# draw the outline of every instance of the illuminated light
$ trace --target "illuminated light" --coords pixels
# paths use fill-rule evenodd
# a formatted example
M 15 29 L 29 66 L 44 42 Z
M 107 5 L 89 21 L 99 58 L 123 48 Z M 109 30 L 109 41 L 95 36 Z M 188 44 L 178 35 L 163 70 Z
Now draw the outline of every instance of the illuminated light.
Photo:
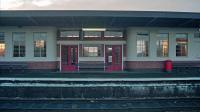
M 106 31 L 106 28 L 82 28 L 82 31 Z

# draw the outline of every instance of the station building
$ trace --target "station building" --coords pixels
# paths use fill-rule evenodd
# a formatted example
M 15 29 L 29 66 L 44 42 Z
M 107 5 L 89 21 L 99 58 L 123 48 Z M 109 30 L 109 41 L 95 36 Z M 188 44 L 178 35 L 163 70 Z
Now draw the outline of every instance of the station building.
M 26 64 L 28 70 L 40 71 L 44 70 L 65 72 L 72 71 L 93 70 L 112 71 L 124 71 L 128 70 L 135 71 L 143 71 L 147 70 L 154 71 L 162 71 L 164 67 L 164 62 L 171 59 L 173 63 L 180 62 L 200 63 L 200 13 L 180 12 L 162 12 L 140 11 L 60 11 L 30 11 L 0 11 L 0 63 L 14 65 Z

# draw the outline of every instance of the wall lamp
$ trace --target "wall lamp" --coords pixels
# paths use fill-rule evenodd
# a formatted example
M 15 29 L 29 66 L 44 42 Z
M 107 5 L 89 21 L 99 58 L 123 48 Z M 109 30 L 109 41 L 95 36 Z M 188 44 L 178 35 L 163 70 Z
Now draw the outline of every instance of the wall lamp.
M 82 28 L 82 31 L 106 31 L 106 28 Z

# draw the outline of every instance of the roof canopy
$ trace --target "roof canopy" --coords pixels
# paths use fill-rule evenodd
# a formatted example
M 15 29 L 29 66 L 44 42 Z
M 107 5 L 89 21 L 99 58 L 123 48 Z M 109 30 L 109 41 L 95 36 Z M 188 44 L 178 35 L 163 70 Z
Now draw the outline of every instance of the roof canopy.
M 90 27 L 117 27 L 124 28 L 134 26 L 140 26 L 167 27 L 190 27 L 199 28 L 200 26 L 200 13 L 178 12 L 163 12 L 141 11 L 83 11 L 85 10 L 80 11 L 58 10 L 40 10 L 42 11 L 34 10 L 28 10 L 20 11 L 22 10 L 18 11 L 1 11 L 0 14 L 0 26 L 48 26 L 67 27 L 71 28 Z

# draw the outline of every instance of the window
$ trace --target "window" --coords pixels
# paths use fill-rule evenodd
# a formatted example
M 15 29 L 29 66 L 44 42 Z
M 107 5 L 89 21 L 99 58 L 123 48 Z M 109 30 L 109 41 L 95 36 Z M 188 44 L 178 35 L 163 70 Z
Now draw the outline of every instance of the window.
M 13 57 L 25 57 L 25 33 L 23 32 L 17 32 L 13 33 Z
M 33 34 L 34 38 L 34 57 L 46 57 L 46 40 L 47 34 L 42 32 L 37 32 Z
M 95 57 L 102 56 L 103 52 L 102 54 L 102 49 L 101 45 L 84 45 L 83 48 L 83 56 L 88 57 Z
M 164 34 L 159 34 L 157 35 L 158 39 L 156 44 L 157 46 L 157 56 L 160 57 L 167 57 L 168 55 L 168 34 L 166 34 L 162 33 Z
M 137 33 L 137 57 L 147 57 L 149 55 L 148 53 L 149 47 L 148 49 L 149 45 L 149 34 L 147 33 Z
M 118 37 L 122 38 L 123 36 L 123 32 L 121 31 L 105 31 L 104 33 L 104 37 Z
M 188 42 L 187 34 L 176 34 L 176 56 L 187 56 Z
M 79 31 L 60 31 L 60 37 L 79 37 Z
M 0 32 L 0 56 L 4 56 L 5 54 L 5 36 L 3 32 Z
M 85 31 L 84 33 L 84 37 L 101 37 L 101 33 L 103 32 L 97 31 Z

